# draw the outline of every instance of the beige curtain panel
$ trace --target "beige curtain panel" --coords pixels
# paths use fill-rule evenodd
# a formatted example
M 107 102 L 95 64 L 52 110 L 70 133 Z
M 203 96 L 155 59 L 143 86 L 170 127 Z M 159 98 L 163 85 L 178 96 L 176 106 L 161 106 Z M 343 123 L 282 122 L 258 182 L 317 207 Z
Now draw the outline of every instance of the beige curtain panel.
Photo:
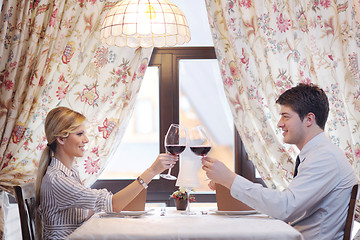
M 315 83 L 325 90 L 330 102 L 330 113 L 325 131 L 334 143 L 341 147 L 359 176 L 360 172 L 360 75 L 359 67 L 360 41 L 359 7 L 357 1 L 347 1 L 343 3 L 337 3 L 333 1 L 280 1 L 246 0 L 242 1 L 206 0 L 207 11 L 226 95 L 231 108 L 235 123 L 250 159 L 255 165 L 268 187 L 279 189 L 284 189 L 292 178 L 295 158 L 299 149 L 283 144 L 281 132 L 276 126 L 280 117 L 276 99 L 284 91 L 300 83 Z
M 100 44 L 100 36 L 99 29 L 107 11 L 116 2 L 96 1 L 54 1 L 12 0 L 4 1 L 1 13 L 0 30 L 0 153 L 0 189 L 11 193 L 13 185 L 21 185 L 26 182 L 34 181 L 40 156 L 47 143 L 44 133 L 43 122 L 49 110 L 59 105 L 66 106 L 82 113 L 87 117 L 89 141 L 87 155 L 75 162 L 79 168 L 83 182 L 90 186 L 97 178 L 105 167 L 115 142 L 120 142 L 134 105 L 135 98 L 139 90 L 152 50 L 151 48 L 143 49 L 119 48 Z M 3 236 L 3 225 L 4 211 L 0 212 L 0 235 Z M 6 208 L 6 202 L 0 201 L 5 204 L 0 210 Z

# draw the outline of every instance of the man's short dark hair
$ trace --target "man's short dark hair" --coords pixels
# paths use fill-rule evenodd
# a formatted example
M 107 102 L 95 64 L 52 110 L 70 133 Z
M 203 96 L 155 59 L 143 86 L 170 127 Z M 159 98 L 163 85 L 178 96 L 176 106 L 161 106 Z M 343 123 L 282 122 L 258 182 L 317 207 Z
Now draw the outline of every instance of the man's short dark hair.
M 329 109 L 329 104 L 328 99 L 324 91 L 315 84 L 308 85 L 301 83 L 296 86 L 286 91 L 280 95 L 276 102 L 281 105 L 288 106 L 299 115 L 300 119 L 303 120 L 306 115 L 311 112 L 315 115 L 315 119 L 318 126 L 322 129 L 324 129 L 328 117 Z

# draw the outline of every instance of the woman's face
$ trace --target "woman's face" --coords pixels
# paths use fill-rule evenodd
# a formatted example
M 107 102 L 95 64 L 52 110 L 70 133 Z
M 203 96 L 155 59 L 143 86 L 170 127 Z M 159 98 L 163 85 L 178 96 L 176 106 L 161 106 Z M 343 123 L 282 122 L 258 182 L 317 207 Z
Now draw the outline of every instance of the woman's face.
M 75 132 L 70 134 L 67 138 L 64 139 L 64 143 L 63 148 L 64 152 L 70 157 L 74 158 L 75 157 L 82 157 L 84 154 L 85 150 L 85 146 L 89 141 L 89 140 L 86 135 L 86 127 L 85 123 L 82 123 L 79 127 L 75 129 Z

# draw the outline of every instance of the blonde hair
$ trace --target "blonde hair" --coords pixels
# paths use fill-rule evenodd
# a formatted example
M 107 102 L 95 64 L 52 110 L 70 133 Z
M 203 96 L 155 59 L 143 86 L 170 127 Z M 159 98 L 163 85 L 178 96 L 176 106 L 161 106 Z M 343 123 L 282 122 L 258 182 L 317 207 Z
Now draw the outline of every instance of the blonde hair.
M 43 226 L 42 221 L 42 217 L 39 213 L 38 210 L 40 203 L 40 192 L 42 180 L 51 161 L 52 155 L 56 152 L 57 140 L 58 137 L 68 137 L 70 133 L 73 133 L 85 120 L 85 116 L 77 112 L 66 107 L 58 107 L 51 110 L 48 114 L 45 120 L 45 133 L 48 143 L 41 156 L 39 163 L 37 176 L 35 190 L 35 213 L 36 231 L 37 239 L 42 239 Z

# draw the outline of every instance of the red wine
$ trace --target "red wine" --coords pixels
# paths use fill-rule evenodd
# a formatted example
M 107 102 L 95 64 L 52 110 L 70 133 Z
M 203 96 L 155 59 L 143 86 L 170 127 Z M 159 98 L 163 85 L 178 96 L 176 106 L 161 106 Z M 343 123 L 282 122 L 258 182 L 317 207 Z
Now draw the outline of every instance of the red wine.
M 166 147 L 167 151 L 171 153 L 173 155 L 177 155 L 181 153 L 185 150 L 186 146 L 187 145 L 167 145 Z
M 190 148 L 193 153 L 200 156 L 206 156 L 211 149 L 211 146 L 191 146 Z

